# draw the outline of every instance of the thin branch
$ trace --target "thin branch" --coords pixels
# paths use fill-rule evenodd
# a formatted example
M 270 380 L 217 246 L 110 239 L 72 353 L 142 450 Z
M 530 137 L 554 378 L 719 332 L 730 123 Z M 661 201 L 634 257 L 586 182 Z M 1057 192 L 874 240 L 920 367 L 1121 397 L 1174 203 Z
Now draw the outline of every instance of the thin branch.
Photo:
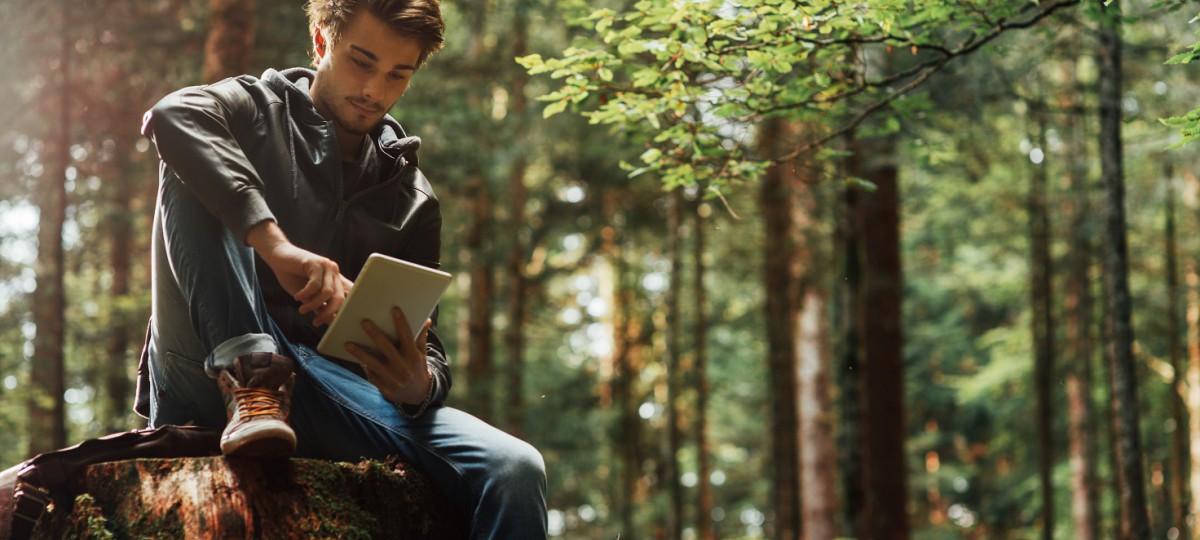
M 953 54 L 922 64 L 923 70 L 915 75 L 912 79 L 880 100 L 868 106 L 859 114 L 855 116 L 844 126 L 801 146 L 795 150 L 772 161 L 776 164 L 793 160 L 801 155 L 834 139 L 845 135 L 856 129 L 872 114 L 889 105 L 898 98 L 918 86 L 943 67 L 952 59 L 972 53 L 1007 30 L 1029 28 L 1061 8 L 1077 4 L 1080 0 L 1064 0 L 1046 7 L 1028 20 L 1011 23 L 1002 21 L 977 39 L 971 39 L 953 51 Z

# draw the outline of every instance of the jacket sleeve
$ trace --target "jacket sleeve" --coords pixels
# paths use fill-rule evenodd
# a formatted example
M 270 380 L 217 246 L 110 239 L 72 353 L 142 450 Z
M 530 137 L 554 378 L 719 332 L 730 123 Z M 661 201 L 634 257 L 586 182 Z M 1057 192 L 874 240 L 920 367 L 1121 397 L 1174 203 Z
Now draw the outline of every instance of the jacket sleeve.
M 257 115 L 252 99 L 236 79 L 228 79 L 212 85 L 184 88 L 165 97 L 145 114 L 142 133 L 154 142 L 161 159 L 197 197 L 204 206 L 243 242 L 248 230 L 263 221 L 274 219 L 263 195 L 263 182 L 233 134 L 250 128 Z

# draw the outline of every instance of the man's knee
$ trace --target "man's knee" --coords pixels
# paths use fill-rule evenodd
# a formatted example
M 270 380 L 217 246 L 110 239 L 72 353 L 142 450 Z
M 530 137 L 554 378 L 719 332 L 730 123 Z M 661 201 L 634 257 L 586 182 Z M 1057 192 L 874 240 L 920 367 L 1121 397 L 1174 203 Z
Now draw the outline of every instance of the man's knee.
M 528 443 L 514 438 L 512 443 L 498 450 L 493 459 L 495 467 L 493 473 L 498 481 L 504 484 L 514 485 L 518 484 L 543 490 L 546 482 L 546 474 L 544 458 L 538 450 Z

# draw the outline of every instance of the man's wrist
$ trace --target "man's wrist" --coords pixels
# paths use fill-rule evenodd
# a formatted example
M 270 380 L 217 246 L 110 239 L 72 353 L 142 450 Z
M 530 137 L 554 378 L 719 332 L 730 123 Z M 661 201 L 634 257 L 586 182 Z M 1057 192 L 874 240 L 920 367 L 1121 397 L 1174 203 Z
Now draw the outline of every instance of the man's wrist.
M 434 376 L 427 365 L 426 374 L 427 372 L 427 389 L 424 397 L 421 402 L 417 404 L 399 403 L 394 403 L 399 411 L 407 418 L 414 419 L 420 416 L 428 407 L 432 401 L 436 388 Z
M 256 251 L 261 256 L 266 260 L 270 253 L 274 251 L 280 244 L 284 244 L 290 242 L 282 230 L 274 220 L 269 219 L 256 224 L 247 231 L 246 243 Z

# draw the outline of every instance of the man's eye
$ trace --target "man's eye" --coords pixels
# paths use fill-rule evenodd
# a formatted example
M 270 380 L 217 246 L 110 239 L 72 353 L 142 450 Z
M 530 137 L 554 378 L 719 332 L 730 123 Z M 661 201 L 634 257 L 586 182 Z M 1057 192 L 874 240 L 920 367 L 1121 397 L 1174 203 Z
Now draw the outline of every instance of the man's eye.
M 356 59 L 352 59 L 355 65 L 356 65 L 361 68 L 365 68 L 369 67 L 369 64 L 360 60 Z
M 403 74 L 399 73 L 390 73 L 389 76 L 393 81 L 400 81 L 405 79 L 407 77 Z

